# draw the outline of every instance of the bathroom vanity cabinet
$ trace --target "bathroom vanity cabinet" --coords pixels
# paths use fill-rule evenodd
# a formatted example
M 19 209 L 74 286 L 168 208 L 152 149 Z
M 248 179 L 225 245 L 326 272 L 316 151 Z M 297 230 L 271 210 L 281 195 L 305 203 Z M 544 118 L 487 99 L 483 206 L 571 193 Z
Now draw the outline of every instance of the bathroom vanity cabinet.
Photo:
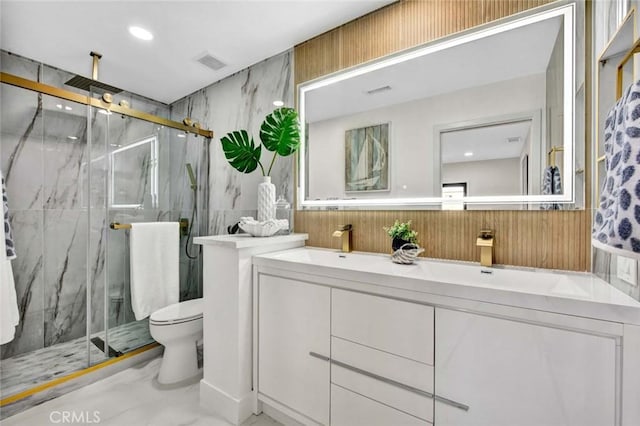
M 613 336 L 598 335 L 596 330 L 572 330 L 553 324 L 534 324 L 521 322 L 519 318 L 498 318 L 485 315 L 438 308 L 436 312 L 436 394 L 462 402 L 470 407 L 468 412 L 436 401 L 435 414 L 438 424 L 451 425 L 606 425 L 615 424 L 616 368 L 617 339 Z
M 263 394 L 296 410 L 321 424 L 329 424 L 329 379 L 330 369 L 328 362 L 309 356 L 310 352 L 330 354 L 330 288 L 312 284 L 301 284 L 297 281 L 279 277 L 263 276 L 260 283 L 259 322 L 259 373 L 260 390 Z
M 324 270 L 324 274 L 308 273 L 295 261 L 289 266 L 275 255 L 254 256 L 255 369 L 254 384 L 258 406 L 263 402 L 303 424 L 345 425 L 516 425 L 634 425 L 634 409 L 624 411 L 623 402 L 633 402 L 638 393 L 636 377 L 623 385 L 623 361 L 637 365 L 638 334 L 638 327 L 629 325 L 628 342 L 625 338 L 625 323 L 448 296 L 429 292 L 392 277 L 359 277 L 343 267 Z M 311 272 L 319 272 L 317 263 Z

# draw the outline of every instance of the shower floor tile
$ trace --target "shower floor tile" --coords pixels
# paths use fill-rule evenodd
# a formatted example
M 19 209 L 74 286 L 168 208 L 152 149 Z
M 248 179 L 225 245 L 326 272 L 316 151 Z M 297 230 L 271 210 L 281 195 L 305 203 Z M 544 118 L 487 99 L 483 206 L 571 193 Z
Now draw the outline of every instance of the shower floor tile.
M 0 361 L 0 398 L 5 398 L 32 388 L 36 386 L 88 367 L 87 362 L 87 342 L 85 336 L 68 342 L 62 343 L 5 359 Z M 115 350 L 125 353 L 153 342 L 148 330 L 148 320 L 119 325 L 109 330 L 108 343 Z M 95 345 L 90 344 L 90 353 L 91 365 L 97 364 L 108 359 Z M 104 341 L 104 332 L 95 333 L 90 337 L 101 337 Z

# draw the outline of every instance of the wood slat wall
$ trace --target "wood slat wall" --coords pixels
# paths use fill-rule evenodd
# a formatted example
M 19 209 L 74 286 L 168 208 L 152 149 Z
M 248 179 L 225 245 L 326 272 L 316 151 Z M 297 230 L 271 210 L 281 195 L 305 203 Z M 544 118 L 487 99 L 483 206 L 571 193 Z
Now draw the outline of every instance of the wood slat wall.
M 295 217 L 295 232 L 309 232 L 308 246 L 340 249 L 340 240 L 331 236 L 339 225 L 349 223 L 353 225 L 353 250 L 369 252 L 390 253 L 391 240 L 382 229 L 398 219 L 402 221 L 410 220 L 419 234 L 419 242 L 426 248 L 425 256 L 435 258 L 479 261 L 480 252 L 475 243 L 480 229 L 495 229 L 494 263 L 501 264 L 580 271 L 586 270 L 586 263 L 590 240 L 586 238 L 585 227 L 589 226 L 589 217 L 582 211 L 532 212 L 510 211 L 297 211 Z
M 295 211 L 295 231 L 309 233 L 308 246 L 339 248 L 339 241 L 330 236 L 340 224 L 351 223 L 354 227 L 353 250 L 386 253 L 390 251 L 390 240 L 381 227 L 391 225 L 397 219 L 402 221 L 411 220 L 420 235 L 420 242 L 426 249 L 425 255 L 434 258 L 479 261 L 479 249 L 474 246 L 479 229 L 495 229 L 494 261 L 499 264 L 582 271 L 590 268 L 590 219 L 589 202 L 590 184 L 586 189 L 586 210 L 576 211 L 314 211 Z M 390 5 L 296 46 L 294 52 L 295 80 L 297 84 L 485 23 L 548 3 L 550 0 L 404 0 Z M 590 66 L 587 70 L 587 111 L 590 111 Z M 590 158 L 586 156 L 586 182 L 590 180 Z M 587 40 L 590 40 L 590 19 L 587 19 Z M 586 125 L 587 141 L 591 140 L 590 127 Z M 587 17 L 592 9 L 587 5 Z M 586 123 L 590 123 L 590 114 L 587 115 Z M 591 63 L 588 55 L 586 64 Z M 591 51 L 588 43 L 586 50 Z

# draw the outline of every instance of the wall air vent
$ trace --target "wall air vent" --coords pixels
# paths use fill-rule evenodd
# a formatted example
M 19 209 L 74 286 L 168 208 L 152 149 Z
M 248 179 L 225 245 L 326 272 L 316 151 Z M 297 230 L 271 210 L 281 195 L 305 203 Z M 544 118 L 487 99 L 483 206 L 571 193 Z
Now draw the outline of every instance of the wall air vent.
M 224 63 L 207 52 L 197 58 L 196 60 L 207 67 L 215 71 L 216 71 L 226 66 L 226 64 Z
M 371 95 L 376 94 L 387 91 L 391 90 L 391 86 L 388 85 L 386 86 L 381 87 L 366 91 L 367 94 Z

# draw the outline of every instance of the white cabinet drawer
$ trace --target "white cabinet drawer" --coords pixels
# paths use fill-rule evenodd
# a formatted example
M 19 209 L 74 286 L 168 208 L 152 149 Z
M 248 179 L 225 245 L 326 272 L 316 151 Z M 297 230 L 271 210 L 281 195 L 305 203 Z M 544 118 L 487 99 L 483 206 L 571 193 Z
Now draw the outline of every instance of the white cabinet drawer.
M 350 391 L 335 385 L 331 385 L 331 426 L 430 426 L 431 423 L 402 412 Z
M 428 365 L 381 351 L 347 341 L 336 337 L 331 337 L 331 359 L 339 361 L 348 364 L 375 374 L 404 384 L 421 390 L 429 393 L 433 393 L 434 380 L 434 368 Z
M 433 365 L 434 342 L 434 311 L 433 307 L 371 295 L 336 289 L 332 289 L 332 316 L 331 325 L 332 335 L 387 352 L 395 354 L 417 361 Z
M 431 366 L 401 357 L 333 337 L 331 351 L 331 379 L 332 383 L 353 391 L 359 394 L 427 421 L 433 421 L 433 399 L 424 393 L 433 394 L 434 370 Z

